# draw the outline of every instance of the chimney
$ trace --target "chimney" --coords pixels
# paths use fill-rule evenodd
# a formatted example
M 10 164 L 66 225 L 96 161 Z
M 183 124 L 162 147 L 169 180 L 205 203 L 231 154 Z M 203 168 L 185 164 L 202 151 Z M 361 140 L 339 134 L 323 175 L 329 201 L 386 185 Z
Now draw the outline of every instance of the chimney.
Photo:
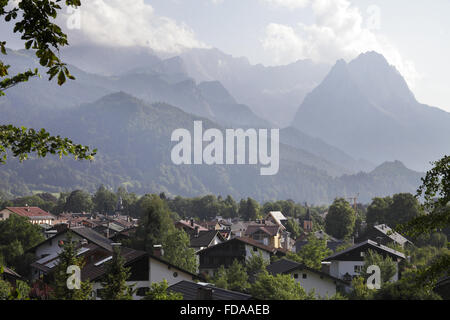
M 197 299 L 195 300 L 212 300 L 214 291 L 212 288 L 204 287 L 199 287 L 197 290 Z
M 109 219 L 107 222 L 106 237 L 107 238 L 109 239 L 110 235 L 109 224 Z
M 195 226 L 195 237 L 198 237 L 199 235 L 199 226 Z
M 153 255 L 157 257 L 163 257 L 164 253 L 164 251 L 162 245 L 154 245 L 153 248 Z

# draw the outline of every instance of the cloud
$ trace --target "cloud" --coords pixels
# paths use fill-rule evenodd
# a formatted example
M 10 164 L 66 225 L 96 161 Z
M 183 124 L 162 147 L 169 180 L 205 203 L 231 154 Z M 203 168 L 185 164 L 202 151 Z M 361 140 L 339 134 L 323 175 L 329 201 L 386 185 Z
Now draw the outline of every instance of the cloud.
M 63 15 L 67 27 L 65 30 L 69 35 L 70 44 L 78 44 L 93 43 L 102 45 L 121 46 L 134 46 L 149 47 L 158 52 L 171 53 L 179 53 L 186 49 L 193 48 L 206 47 L 206 45 L 197 39 L 192 29 L 182 23 L 178 23 L 172 19 L 156 15 L 152 6 L 141 0 L 91 0 L 83 2 L 80 8 L 73 12 L 68 8 L 69 12 Z
M 265 2 L 269 4 L 270 5 L 280 7 L 285 7 L 289 9 L 292 9 L 303 8 L 310 4 L 310 0 L 262 0 Z
M 272 23 L 266 27 L 265 36 L 262 42 L 263 48 L 269 52 L 278 64 L 283 63 L 289 63 L 301 59 L 311 59 L 317 62 L 333 63 L 339 59 L 351 60 L 361 53 L 368 51 L 376 51 L 384 55 L 389 62 L 397 68 L 412 87 L 419 76 L 412 61 L 405 61 L 396 47 L 391 44 L 387 38 L 372 28 L 374 17 L 369 17 L 369 21 L 365 22 L 361 12 L 347 0 L 311 0 L 310 6 L 315 16 L 315 23 L 308 25 L 299 22 L 295 27 Z M 379 14 L 371 8 L 371 12 Z

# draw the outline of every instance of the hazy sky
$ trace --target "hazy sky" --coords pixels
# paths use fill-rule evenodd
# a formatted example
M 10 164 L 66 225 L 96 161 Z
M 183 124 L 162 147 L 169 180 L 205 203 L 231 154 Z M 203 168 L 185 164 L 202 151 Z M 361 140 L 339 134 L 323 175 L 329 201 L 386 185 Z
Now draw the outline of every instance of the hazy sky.
M 266 65 L 286 64 L 299 59 L 307 59 L 332 64 L 341 57 L 348 61 L 362 52 L 373 50 L 380 52 L 403 74 L 419 101 L 450 111 L 450 62 L 450 22 L 448 15 L 450 8 L 450 0 L 357 0 L 138 0 L 82 0 L 81 19 L 77 20 L 73 14 L 69 20 L 75 28 L 67 29 L 71 44 L 90 42 L 128 46 L 136 45 L 145 46 L 167 53 L 177 53 L 191 47 L 215 47 L 229 54 L 248 57 L 251 63 L 262 63 Z M 9 41 L 10 36 L 0 23 L 0 37 Z

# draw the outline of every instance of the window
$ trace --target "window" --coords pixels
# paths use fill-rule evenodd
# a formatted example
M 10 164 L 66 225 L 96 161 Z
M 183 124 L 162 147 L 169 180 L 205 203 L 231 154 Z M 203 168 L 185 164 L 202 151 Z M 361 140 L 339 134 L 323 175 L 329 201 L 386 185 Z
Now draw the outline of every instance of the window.
M 303 273 L 302 277 L 303 279 L 307 279 L 307 274 L 305 273 Z
M 365 253 L 364 252 L 360 252 L 360 256 L 363 257 L 365 256 Z
M 257 247 L 253 247 L 253 251 L 256 252 L 258 251 Z
M 360 273 L 362 269 L 362 266 L 358 265 L 355 265 L 354 268 L 354 272 L 356 273 Z
M 294 275 L 294 279 L 298 279 L 298 274 L 296 272 Z

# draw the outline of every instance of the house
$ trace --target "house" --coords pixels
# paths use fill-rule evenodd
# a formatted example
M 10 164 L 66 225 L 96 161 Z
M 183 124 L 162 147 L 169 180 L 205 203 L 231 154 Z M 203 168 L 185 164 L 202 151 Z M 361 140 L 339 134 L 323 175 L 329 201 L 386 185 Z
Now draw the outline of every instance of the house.
M 279 225 L 265 222 L 264 224 L 252 224 L 248 225 L 244 235 L 267 246 L 271 246 L 277 248 L 281 248 L 281 228 Z
M 34 254 L 37 260 L 36 268 L 31 267 L 31 279 L 34 280 L 46 275 L 50 270 L 47 265 L 57 258 L 63 247 L 64 241 L 67 241 L 67 234 L 70 230 L 72 237 L 72 241 L 78 242 L 81 246 L 83 245 L 94 244 L 101 248 L 102 248 L 109 252 L 112 252 L 112 241 L 99 234 L 92 229 L 84 227 L 77 227 L 75 228 L 68 228 L 64 229 L 52 237 L 47 239 L 34 247 L 27 250 L 27 252 Z M 47 268 L 40 268 L 39 265 L 42 265 Z
M 38 207 L 31 207 L 25 206 L 27 207 L 7 207 L 0 211 L 0 221 L 8 219 L 10 215 L 15 214 L 19 216 L 25 217 L 29 219 L 32 224 L 43 224 L 52 225 L 54 220 L 57 219 L 53 215 L 43 210 Z
M 194 249 L 196 252 L 200 250 L 219 244 L 226 241 L 223 237 L 220 231 L 214 230 L 211 230 L 207 231 L 203 231 L 199 232 L 199 234 L 192 237 L 191 236 L 190 243 L 190 247 Z
M 194 235 L 201 231 L 208 231 L 208 229 L 200 225 L 195 223 L 193 219 L 192 219 L 188 221 L 182 220 L 175 222 L 175 226 L 176 228 L 184 230 L 189 236 L 196 236 Z
M 252 297 L 250 295 L 238 292 L 223 289 L 219 288 L 207 283 L 196 283 L 188 281 L 181 281 L 169 287 L 168 290 L 174 292 L 183 294 L 183 300 L 243 300 L 252 300 Z
M 323 260 L 330 264 L 330 275 L 337 278 L 345 280 L 350 280 L 354 277 L 359 276 L 364 265 L 364 258 L 368 251 L 371 250 L 383 256 L 385 258 L 390 256 L 397 265 L 397 271 L 392 280 L 397 282 L 398 278 L 398 264 L 400 261 L 405 259 L 405 255 L 402 253 L 371 240 L 366 240 L 342 251 L 335 253 Z
M 113 247 L 120 244 L 114 243 L 110 240 L 100 235 L 91 229 L 80 227 L 65 230 L 51 239 L 46 240 L 31 250 L 37 255 L 37 259 L 31 266 L 33 279 L 47 279 L 59 263 L 58 256 L 62 249 L 63 241 L 67 240 L 67 231 L 71 230 L 73 234 L 72 241 L 78 241 L 78 246 L 77 250 L 78 256 L 83 257 L 84 265 L 81 271 L 81 281 L 90 280 L 93 284 L 94 296 L 98 298 L 102 288 L 101 283 L 106 270 L 104 264 L 112 259 L 113 251 Z M 134 285 L 136 290 L 133 298 L 138 300 L 142 298 L 150 287 L 152 283 L 165 280 L 171 285 L 183 280 L 189 281 L 202 280 L 202 278 L 195 274 L 177 267 L 166 261 L 161 257 L 154 256 L 145 252 L 125 247 L 121 247 L 121 254 L 125 261 L 124 265 L 130 268 L 131 275 L 127 282 L 127 285 Z
M 339 240 L 327 234 L 322 230 L 320 230 L 313 233 L 313 235 L 318 239 L 326 239 L 327 243 L 327 248 L 328 248 L 334 252 L 336 252 L 337 248 L 343 244 L 344 242 L 343 240 Z M 308 239 L 308 234 L 302 234 L 297 240 L 295 243 L 295 252 L 299 252 L 303 246 L 307 244 L 308 242 L 307 237 Z
M 296 282 L 300 284 L 306 292 L 309 293 L 314 290 L 317 297 L 320 298 L 330 297 L 339 292 L 347 291 L 351 284 L 321 271 L 316 270 L 294 261 L 283 258 L 267 266 L 267 270 L 269 273 L 274 275 L 279 274 L 289 274 L 294 278 Z
M 267 221 L 269 221 L 280 226 L 283 230 L 285 229 L 285 225 L 284 225 L 287 221 L 288 219 L 279 211 L 270 211 L 267 215 L 265 219 Z
M 201 274 L 214 275 L 215 271 L 223 265 L 226 269 L 236 260 L 244 264 L 247 259 L 252 258 L 252 254 L 261 254 L 264 259 L 268 262 L 270 262 L 270 257 L 274 255 L 283 256 L 286 254 L 286 250 L 279 248 L 270 247 L 263 244 L 250 238 L 244 237 L 237 237 L 227 241 L 210 247 L 197 252 L 199 259 L 199 270 Z
M 0 264 L 0 279 L 8 282 L 12 285 L 15 286 L 17 280 L 23 280 L 21 276 L 13 270 L 4 266 L 1 266 Z
M 236 221 L 231 225 L 230 229 L 231 233 L 231 238 L 237 237 L 241 237 L 245 235 L 245 231 L 247 230 L 248 225 L 249 224 L 242 221 Z
M 359 242 L 357 243 L 365 241 L 369 239 L 375 241 L 384 245 L 391 243 L 395 243 L 403 248 L 408 244 L 412 244 L 412 242 L 407 239 L 400 234 L 394 231 L 388 226 L 385 224 L 380 224 L 374 226 L 368 227 L 365 233 L 355 241 Z

